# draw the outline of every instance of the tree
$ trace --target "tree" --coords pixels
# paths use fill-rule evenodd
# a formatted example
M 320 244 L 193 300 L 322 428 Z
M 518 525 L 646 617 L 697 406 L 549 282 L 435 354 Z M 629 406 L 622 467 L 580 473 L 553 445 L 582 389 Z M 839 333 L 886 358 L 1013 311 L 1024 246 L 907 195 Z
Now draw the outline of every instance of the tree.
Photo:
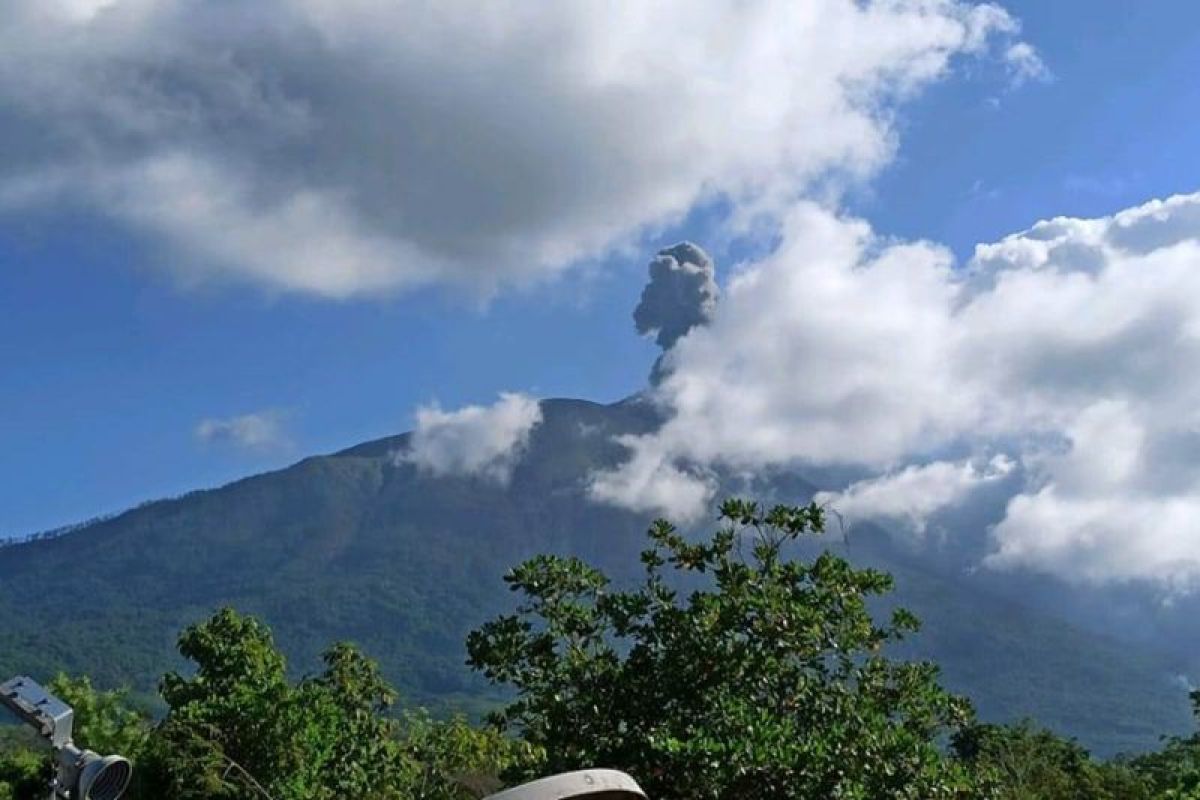
M 1000 800 L 1149 800 L 1152 796 L 1142 777 L 1123 763 L 1097 763 L 1084 748 L 1072 740 L 1064 739 L 1028 720 L 1012 725 L 974 724 L 955 733 L 952 744 L 954 755 L 975 770 L 979 783 L 994 787 Z
M 104 754 L 118 753 L 134 758 L 144 750 L 152 731 L 152 723 L 148 714 L 133 707 L 127 690 L 99 691 L 87 676 L 74 677 L 61 673 L 49 683 L 48 690 L 74 709 L 73 739 L 77 745 Z
M 401 749 L 396 737 L 397 723 L 384 715 L 396 696 L 380 675 L 377 665 L 348 644 L 333 645 L 324 655 L 325 671 L 294 686 L 287 679 L 284 659 L 273 643 L 269 630 L 259 621 L 226 608 L 207 621 L 186 630 L 180 638 L 180 652 L 198 665 L 194 675 L 186 678 L 172 672 L 162 680 L 162 694 L 170 709 L 160 726 L 149 768 L 159 781 L 161 794 L 185 800 L 326 800 L 353 796 L 370 800 L 400 797 Z
M 1168 737 L 1162 750 L 1140 756 L 1129 761 L 1130 766 L 1151 788 L 1153 797 L 1165 800 L 1200 800 L 1200 733 L 1187 737 Z M 1190 692 L 1194 715 L 1200 719 L 1200 689 Z
M 295 683 L 288 681 L 285 663 L 264 623 L 226 608 L 208 620 L 185 630 L 180 639 L 180 652 L 197 664 L 194 675 L 168 674 L 162 682 L 162 694 L 171 710 L 155 731 L 144 764 L 148 789 L 135 800 L 165 797 L 188 800 L 460 800 L 480 796 L 472 788 L 477 785 L 492 787 L 491 777 L 500 770 L 531 760 L 531 749 L 494 731 L 473 729 L 463 720 L 436 721 L 421 712 L 390 715 L 397 694 L 381 676 L 377 664 L 348 643 L 335 644 L 325 652 L 323 672 Z
M 540 754 L 536 749 L 489 726 L 480 727 L 470 724 L 462 715 L 437 721 L 422 709 L 405 711 L 401 718 L 401 741 L 408 760 L 404 783 L 408 797 L 423 800 L 466 800 L 485 796 L 504 788 L 500 776 L 509 770 L 526 771 L 535 770 L 540 763 Z
M 44 800 L 50 775 L 50 767 L 45 749 L 27 729 L 16 727 L 2 727 L 0 731 L 0 800 Z
M 655 798 L 910 798 L 977 797 L 964 767 L 942 756 L 937 737 L 960 729 L 973 717 L 969 703 L 940 689 L 934 665 L 888 661 L 882 648 L 919 627 L 916 618 L 901 609 L 883 626 L 873 620 L 867 601 L 892 589 L 891 577 L 875 570 L 857 569 L 828 551 L 810 562 L 788 557 L 791 542 L 824 531 L 824 518 L 818 506 L 762 508 L 736 499 L 722 505 L 719 531 L 706 542 L 691 543 L 665 520 L 649 529 L 650 546 L 642 555 L 646 579 L 631 591 L 615 591 L 603 574 L 577 559 L 541 555 L 520 565 L 504 579 L 524 597 L 515 614 L 498 617 L 468 636 L 469 664 L 495 682 L 514 686 L 518 698 L 493 719 L 545 752 L 547 771 L 609 765 L 630 771 Z M 700 578 L 708 583 L 685 595 L 677 586 Z

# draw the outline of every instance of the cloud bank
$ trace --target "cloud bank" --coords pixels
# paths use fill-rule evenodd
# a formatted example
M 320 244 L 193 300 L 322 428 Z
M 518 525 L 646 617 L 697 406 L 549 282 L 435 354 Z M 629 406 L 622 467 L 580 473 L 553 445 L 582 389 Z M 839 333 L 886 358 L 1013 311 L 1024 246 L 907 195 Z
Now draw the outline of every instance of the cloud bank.
M 186 0 L 8 0 L 0 17 L 0 212 L 69 208 L 101 216 L 161 246 L 157 261 L 184 283 L 229 280 L 330 297 L 350 297 L 448 283 L 482 293 L 555 275 L 577 260 L 629 244 L 649 227 L 675 222 L 696 205 L 721 197 L 743 214 L 778 209 L 817 178 L 862 179 L 887 162 L 894 149 L 893 110 L 905 99 L 945 75 L 954 56 L 988 52 L 1023 75 L 1035 54 L 1016 40 L 1017 23 L 998 7 L 955 0 L 668 0 L 664 2 L 426 3 L 365 0 L 264 0 L 246 5 Z
M 1014 461 L 1001 454 L 982 464 L 968 459 L 960 462 L 940 461 L 922 465 L 910 465 L 894 472 L 856 482 L 842 492 L 819 492 L 814 499 L 817 503 L 833 509 L 850 520 L 875 519 L 901 525 L 918 535 L 925 533 L 928 519 L 940 510 L 963 503 L 982 485 L 1004 478 L 1014 469 Z
M 593 496 L 643 510 L 699 513 L 713 490 L 708 470 L 717 465 L 746 471 L 771 466 L 850 464 L 873 470 L 880 479 L 849 490 L 842 501 L 866 514 L 903 517 L 916 526 L 934 510 L 926 501 L 956 502 L 982 475 L 946 453 L 998 453 L 1021 467 L 1027 481 L 993 529 L 990 566 L 1041 569 L 1078 582 L 1141 581 L 1187 589 L 1200 577 L 1200 212 L 1200 194 L 1154 201 L 1101 219 L 1052 218 L 994 244 L 980 245 L 969 263 L 956 269 L 949 251 L 933 243 L 880 240 L 866 223 L 802 202 L 786 217 L 780 248 L 760 262 L 747 265 L 730 281 L 710 324 L 695 328 L 666 355 L 670 372 L 654 394 L 671 418 L 657 434 L 625 439 L 631 458 L 623 468 L 594 475 Z M 927 500 L 911 500 L 918 486 Z
M 436 476 L 461 475 L 478 476 L 503 485 L 507 484 L 527 444 L 532 431 L 542 420 L 541 408 L 536 400 L 522 394 L 504 393 L 496 403 L 490 406 L 467 406 L 451 412 L 444 411 L 435 405 L 417 410 L 417 422 L 407 449 L 396 456 L 399 462 L 412 464 Z

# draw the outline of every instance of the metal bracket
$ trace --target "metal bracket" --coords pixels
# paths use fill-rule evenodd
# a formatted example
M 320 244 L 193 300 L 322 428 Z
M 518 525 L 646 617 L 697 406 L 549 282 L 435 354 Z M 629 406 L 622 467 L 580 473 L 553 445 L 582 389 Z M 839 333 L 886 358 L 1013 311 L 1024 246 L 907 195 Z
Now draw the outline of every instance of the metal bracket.
M 0 684 L 0 702 L 27 723 L 37 729 L 55 750 L 60 750 L 72 742 L 74 712 L 70 706 L 52 695 L 31 678 L 20 676 Z

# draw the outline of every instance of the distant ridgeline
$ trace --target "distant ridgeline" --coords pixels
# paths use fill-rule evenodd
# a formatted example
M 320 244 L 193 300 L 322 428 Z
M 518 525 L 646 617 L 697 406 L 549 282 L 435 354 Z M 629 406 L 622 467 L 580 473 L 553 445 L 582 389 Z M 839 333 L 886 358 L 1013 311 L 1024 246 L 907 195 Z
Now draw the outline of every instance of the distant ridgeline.
M 304 459 L 291 467 L 9 543 L 0 552 L 0 674 L 51 675 L 60 669 L 89 674 L 102 686 L 125 684 L 150 692 L 162 672 L 178 665 L 173 645 L 180 629 L 226 604 L 263 617 L 274 630 L 296 673 L 314 672 L 319 652 L 332 641 L 351 640 L 379 661 L 410 702 L 479 711 L 496 701 L 493 692 L 464 666 L 466 632 L 513 604 L 501 575 L 535 553 L 577 554 L 622 582 L 635 578 L 647 517 L 588 501 L 585 486 L 593 469 L 618 464 L 626 454 L 614 435 L 647 432 L 660 423 L 652 406 L 635 400 L 606 405 L 575 400 L 543 401 L 542 418 L 506 485 L 483 476 L 433 476 L 395 455 L 409 446 L 407 434 L 373 441 L 331 455 Z M 912 609 L 925 623 L 909 652 L 938 661 L 949 687 L 972 697 L 984 718 L 1008 720 L 1030 715 L 1061 733 L 1075 736 L 1100 755 L 1155 747 L 1160 734 L 1190 730 L 1188 699 L 1170 677 L 1170 665 L 1145 652 L 1084 632 L 1034 610 L 990 595 L 962 575 L 940 570 L 889 544 L 886 536 L 857 536 L 851 557 L 893 572 L 898 586 L 895 600 Z M 774 486 L 789 502 L 805 501 L 814 488 L 799 476 Z
M 158 498 L 144 501 L 123 512 L 113 512 L 105 514 L 100 514 L 79 522 L 71 523 L 50 529 L 0 538 L 0 549 L 13 546 L 58 538 L 79 531 L 96 526 L 117 518 L 157 504 L 183 500 L 193 495 L 198 494 L 206 490 L 194 490 L 172 497 Z
M 21 535 L 17 535 L 0 539 L 0 548 L 9 547 L 32 542 L 43 541 L 60 537 L 107 521 L 114 518 L 117 514 L 108 514 L 96 516 L 81 522 L 65 525 L 57 528 Z

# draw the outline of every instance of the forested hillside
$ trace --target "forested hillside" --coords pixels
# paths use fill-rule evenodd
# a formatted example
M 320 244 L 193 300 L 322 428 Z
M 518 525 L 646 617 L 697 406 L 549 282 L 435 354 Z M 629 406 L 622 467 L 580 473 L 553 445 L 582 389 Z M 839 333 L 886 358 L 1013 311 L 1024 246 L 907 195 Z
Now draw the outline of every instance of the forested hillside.
M 534 430 L 528 449 L 507 486 L 481 478 L 433 477 L 394 457 L 407 446 L 405 435 L 375 441 L 216 489 L 156 502 L 55 538 L 0 548 L 0 673 L 50 675 L 61 669 L 91 675 L 101 686 L 129 685 L 148 693 L 164 670 L 180 664 L 173 645 L 181 629 L 226 605 L 260 616 L 271 625 L 294 673 L 315 672 L 320 652 L 332 641 L 353 640 L 381 662 L 385 674 L 414 702 L 477 712 L 496 703 L 499 695 L 465 667 L 465 633 L 514 603 L 500 578 L 512 565 L 537 553 L 575 554 L 608 571 L 618 582 L 631 579 L 649 519 L 592 503 L 583 495 L 587 473 L 622 456 L 613 434 L 648 430 L 657 423 L 653 409 L 635 400 L 606 406 L 571 399 L 543 402 L 544 421 Z M 857 535 L 851 560 L 884 568 L 896 575 L 896 598 L 924 619 L 924 629 L 905 652 L 934 658 L 943 668 L 947 686 L 970 695 L 985 718 L 1010 720 L 1029 715 L 1105 754 L 1154 747 L 1160 735 L 1189 729 L 1187 693 L 1173 681 L 1170 664 L 1148 652 L 1139 653 L 978 589 L 964 576 L 941 574 L 879 535 Z M 812 487 L 796 476 L 786 483 L 787 500 L 805 502 Z M 836 531 L 821 542 L 845 554 Z
M 885 614 L 870 601 L 890 595 L 895 579 L 883 570 L 857 567 L 828 549 L 811 558 L 797 557 L 795 545 L 822 533 L 827 523 L 821 506 L 767 505 L 733 498 L 722 503 L 715 533 L 685 535 L 667 520 L 657 520 L 647 531 L 639 579 L 618 587 L 603 571 L 579 558 L 539 554 L 514 567 L 503 579 L 520 599 L 512 613 L 500 613 L 470 632 L 465 641 L 469 666 L 508 691 L 508 699 L 478 724 L 459 714 L 443 720 L 401 703 L 372 658 L 350 643 L 333 643 L 322 652 L 320 672 L 293 679 L 267 625 L 227 607 L 182 631 L 177 644 L 187 668 L 162 675 L 158 690 L 166 712 L 157 719 L 132 707 L 122 692 L 98 691 L 87 677 L 55 676 L 49 690 L 75 710 L 74 740 L 93 762 L 110 765 L 93 781 L 63 761 L 57 768 L 34 728 L 0 728 L 0 800 L 40 800 L 55 773 L 56 796 L 188 800 L 477 800 L 506 786 L 600 764 L 626 771 L 657 800 L 804 800 L 833 797 L 969 800 L 1187 800 L 1200 791 L 1200 734 L 1167 738 L 1154 753 L 1104 760 L 1030 719 L 1007 725 L 979 722 L 969 698 L 946 691 L 936 662 L 904 658 L 894 646 L 919 629 L 918 617 L 900 606 Z M 1200 715 L 1200 690 L 1190 698 Z

